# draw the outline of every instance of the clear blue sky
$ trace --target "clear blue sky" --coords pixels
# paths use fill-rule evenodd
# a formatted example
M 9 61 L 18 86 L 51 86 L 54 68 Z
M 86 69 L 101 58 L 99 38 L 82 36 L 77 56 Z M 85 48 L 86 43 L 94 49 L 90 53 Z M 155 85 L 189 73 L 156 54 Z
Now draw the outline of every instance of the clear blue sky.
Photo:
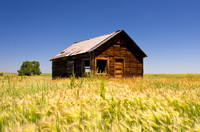
M 148 57 L 144 59 L 144 73 L 200 73 L 200 0 L 78 0 L 0 0 L 0 72 L 17 72 L 23 61 L 29 60 L 30 61 L 35 60 L 40 62 L 42 73 L 51 72 L 51 63 L 49 59 L 66 48 L 74 42 L 98 36 L 119 30 L 124 29 L 129 35 L 141 48 L 148 56 Z

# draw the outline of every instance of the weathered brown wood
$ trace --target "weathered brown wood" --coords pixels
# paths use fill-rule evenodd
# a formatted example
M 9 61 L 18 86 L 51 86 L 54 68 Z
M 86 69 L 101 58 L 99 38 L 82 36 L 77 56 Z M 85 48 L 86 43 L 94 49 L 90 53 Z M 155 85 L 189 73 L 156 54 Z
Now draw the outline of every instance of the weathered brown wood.
M 118 37 L 120 38 L 112 39 L 112 41 L 108 42 L 110 46 L 110 47 L 106 48 L 108 49 L 102 50 L 106 47 L 98 48 L 95 52 L 96 58 L 109 58 L 109 74 L 112 76 L 119 76 L 119 75 L 114 75 L 120 71 L 116 70 L 118 67 L 118 65 L 124 65 L 122 75 L 120 75 L 121 76 L 143 76 L 143 57 L 139 57 L 142 56 L 138 54 L 138 52 L 134 52 L 130 50 L 132 50 L 132 48 L 130 48 L 128 41 L 124 40 L 125 39 Z M 120 64 L 115 62 L 116 57 L 117 58 L 120 59 L 124 59 L 124 64 Z M 121 39 L 121 42 L 119 43 L 116 42 L 120 40 L 118 39 Z M 123 45 L 123 47 L 120 47 L 120 45 Z M 95 66 L 96 68 L 96 63 Z M 124 46 L 125 44 L 125 48 Z M 135 54 L 137 53 L 137 55 Z
M 96 69 L 97 71 L 97 61 L 100 60 L 106 60 L 106 65 L 103 61 L 101 66 L 100 67 L 101 69 L 103 65 L 105 65 L 105 69 L 107 74 L 111 76 L 118 77 L 144 76 L 143 75 L 143 61 L 144 55 L 142 51 L 141 53 L 141 50 L 135 43 L 127 34 L 122 32 L 104 43 L 104 44 L 89 53 L 80 54 L 78 55 L 65 57 L 52 60 L 52 76 L 55 77 L 68 77 L 74 71 L 77 76 L 83 76 L 85 71 L 84 59 L 85 60 L 89 60 L 90 62 L 90 69 L 95 71 Z

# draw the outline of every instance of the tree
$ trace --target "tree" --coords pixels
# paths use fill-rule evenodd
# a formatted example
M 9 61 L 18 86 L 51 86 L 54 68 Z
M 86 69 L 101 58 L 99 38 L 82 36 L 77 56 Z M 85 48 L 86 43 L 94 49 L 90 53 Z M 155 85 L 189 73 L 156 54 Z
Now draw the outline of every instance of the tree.
M 40 67 L 39 69 L 40 65 L 38 61 L 34 61 L 30 62 L 31 61 L 25 61 L 21 66 L 20 70 L 18 70 L 18 75 L 21 76 L 27 76 L 36 75 L 40 75 L 41 74 Z

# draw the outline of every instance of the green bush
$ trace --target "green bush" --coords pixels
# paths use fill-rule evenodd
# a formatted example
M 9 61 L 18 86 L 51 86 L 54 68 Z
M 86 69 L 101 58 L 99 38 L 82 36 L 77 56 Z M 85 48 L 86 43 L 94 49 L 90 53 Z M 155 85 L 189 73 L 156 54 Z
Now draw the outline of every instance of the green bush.
M 39 69 L 40 65 L 38 61 L 34 61 L 30 62 L 31 61 L 25 61 L 21 66 L 20 70 L 18 70 L 18 75 L 21 76 L 25 76 L 40 75 L 41 74 L 40 67 Z
M 0 76 L 3 76 L 4 73 L 2 72 L 0 72 Z

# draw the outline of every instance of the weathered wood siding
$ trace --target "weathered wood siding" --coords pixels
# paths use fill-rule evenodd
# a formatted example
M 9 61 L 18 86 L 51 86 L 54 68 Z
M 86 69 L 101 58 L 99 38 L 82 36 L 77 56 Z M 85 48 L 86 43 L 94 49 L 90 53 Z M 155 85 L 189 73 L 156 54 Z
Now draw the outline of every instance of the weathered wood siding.
M 53 78 L 58 77 L 64 77 L 68 76 L 67 73 L 67 58 L 65 57 L 66 58 L 61 58 L 52 60 L 52 76 Z
M 96 59 L 100 58 L 104 60 L 108 60 L 107 63 L 108 67 L 107 68 L 107 73 L 112 76 L 114 76 L 118 74 L 122 77 L 135 76 L 143 76 L 143 59 L 145 55 L 142 51 L 128 35 L 124 32 L 122 32 L 109 40 L 99 47 L 91 52 L 79 55 L 64 57 L 65 58 L 54 59 L 52 62 L 52 74 L 53 78 L 58 77 L 69 77 L 73 70 L 75 72 L 77 76 L 83 76 L 84 70 L 83 61 L 87 59 L 88 60 L 90 60 L 90 66 L 91 70 L 96 70 Z M 116 59 L 119 61 L 115 63 Z M 123 70 L 123 74 L 121 74 L 122 69 Z
M 95 65 L 95 59 L 98 58 L 107 58 L 109 59 L 109 63 L 108 74 L 112 76 L 115 76 L 115 59 L 124 59 L 124 75 L 125 77 L 132 76 L 143 76 L 143 58 L 137 50 L 130 48 L 134 46 L 132 46 L 129 41 L 124 40 L 117 37 L 115 37 L 115 38 L 108 42 L 107 46 L 104 46 L 100 47 L 93 52 L 93 56 L 92 63 L 94 67 Z
M 60 77 L 68 77 L 72 74 L 73 70 L 74 72 L 77 76 L 82 76 L 84 72 L 83 65 L 83 60 L 85 59 L 89 59 L 90 55 L 88 54 L 84 54 L 80 55 L 68 57 L 65 57 L 57 59 L 52 60 L 52 76 L 53 78 Z M 73 65 L 72 63 L 73 61 Z

